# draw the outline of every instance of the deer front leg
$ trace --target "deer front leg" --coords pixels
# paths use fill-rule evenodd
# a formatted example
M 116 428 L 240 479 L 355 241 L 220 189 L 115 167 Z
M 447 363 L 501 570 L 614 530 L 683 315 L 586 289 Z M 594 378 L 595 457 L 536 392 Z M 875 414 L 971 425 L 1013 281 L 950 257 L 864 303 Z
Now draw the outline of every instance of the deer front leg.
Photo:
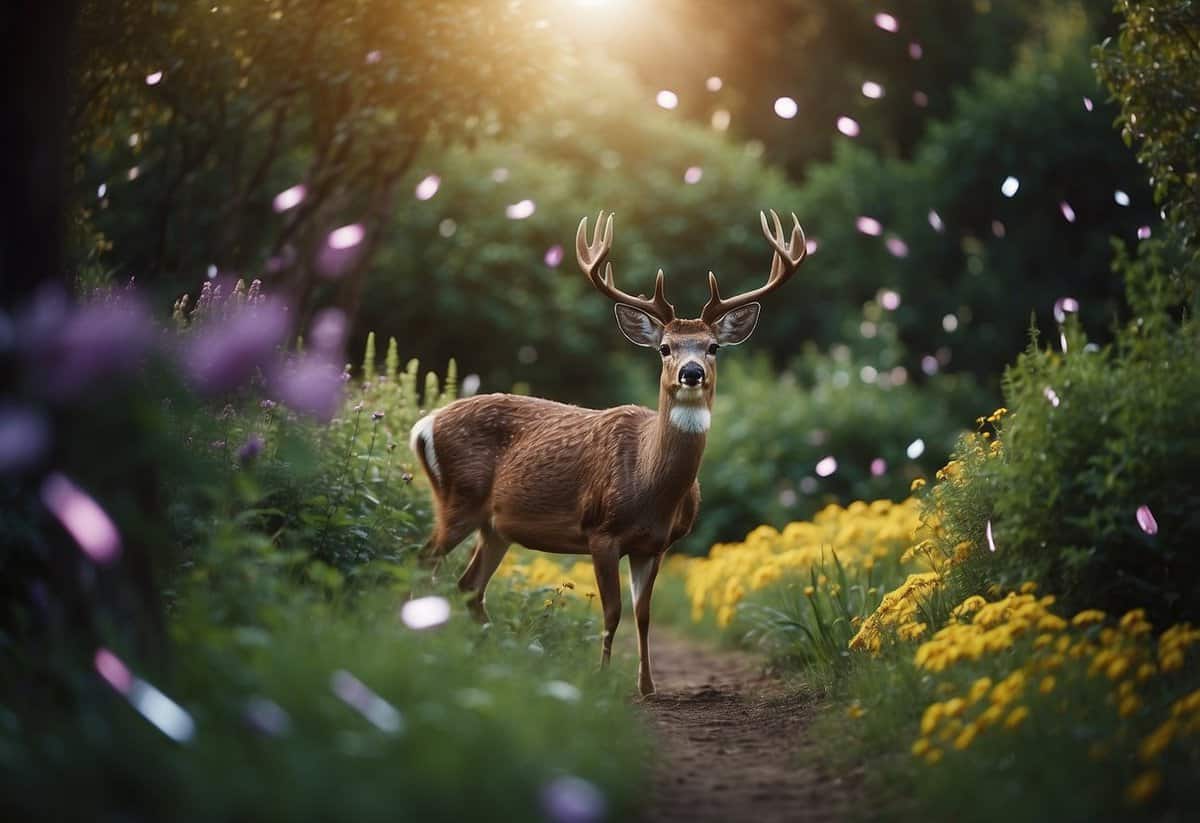
M 604 632 L 602 636 L 602 647 L 601 668 L 606 667 L 610 660 L 613 637 L 620 620 L 622 606 L 620 590 L 619 563 L 619 553 L 617 547 L 611 543 L 591 549 L 593 564 L 604 617 Z
M 661 555 L 648 556 L 631 554 L 629 558 L 630 562 L 630 584 L 638 636 L 639 663 L 638 674 L 638 684 L 640 693 L 643 697 L 651 695 L 655 692 L 651 669 L 648 641 L 651 596 L 654 583 L 661 560 Z

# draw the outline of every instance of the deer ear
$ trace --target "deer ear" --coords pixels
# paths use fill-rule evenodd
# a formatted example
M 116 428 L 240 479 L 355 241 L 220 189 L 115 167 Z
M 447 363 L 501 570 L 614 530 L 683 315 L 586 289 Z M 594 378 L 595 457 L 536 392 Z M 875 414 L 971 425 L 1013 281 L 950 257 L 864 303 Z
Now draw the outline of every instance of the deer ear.
M 625 337 L 635 344 L 640 346 L 657 348 L 660 344 L 664 333 L 664 326 L 655 318 L 637 308 L 628 305 L 617 303 L 614 307 L 618 326 Z
M 733 309 L 719 317 L 712 325 L 717 341 L 722 345 L 736 345 L 745 341 L 755 330 L 759 316 L 761 304 L 755 302 Z

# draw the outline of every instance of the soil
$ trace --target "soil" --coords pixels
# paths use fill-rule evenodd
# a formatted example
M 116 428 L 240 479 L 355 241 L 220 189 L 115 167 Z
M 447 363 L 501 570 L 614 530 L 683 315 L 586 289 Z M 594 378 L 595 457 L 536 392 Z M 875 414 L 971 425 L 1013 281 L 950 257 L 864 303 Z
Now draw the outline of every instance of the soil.
M 657 693 L 640 704 L 657 739 L 654 785 L 644 819 L 648 823 L 675 821 L 752 821 L 756 823 L 841 820 L 847 818 L 856 778 L 836 775 L 824 769 L 808 736 L 816 699 L 795 684 L 787 684 L 765 671 L 764 661 L 749 654 L 704 646 L 675 634 L 656 628 L 650 647 Z

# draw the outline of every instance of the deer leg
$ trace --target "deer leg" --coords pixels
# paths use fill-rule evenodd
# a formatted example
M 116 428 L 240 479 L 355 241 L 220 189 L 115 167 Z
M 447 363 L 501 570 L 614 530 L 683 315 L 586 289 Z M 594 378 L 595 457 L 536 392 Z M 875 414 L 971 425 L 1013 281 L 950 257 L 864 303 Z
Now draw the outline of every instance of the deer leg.
M 639 665 L 638 670 L 638 679 L 639 691 L 642 696 L 648 696 L 655 692 L 651 670 L 648 641 L 650 618 L 650 607 L 652 590 L 661 561 L 661 555 L 648 556 L 631 554 L 629 558 L 630 562 L 630 584 L 638 636 Z
M 604 617 L 604 632 L 602 636 L 602 647 L 601 668 L 607 666 L 610 660 L 613 637 L 620 621 L 622 605 L 621 601 L 619 567 L 619 553 L 615 545 L 592 550 L 593 564 Z
M 468 600 L 468 605 L 474 618 L 481 623 L 489 623 L 489 617 L 485 607 L 485 593 L 489 582 L 509 549 L 509 542 L 493 531 L 481 529 L 471 561 L 459 581 L 460 590 L 474 592 Z
M 419 556 L 423 565 L 432 566 L 435 574 L 442 558 L 477 528 L 478 524 L 469 511 L 449 505 L 445 505 L 439 508 L 437 519 L 433 534 L 422 549 Z

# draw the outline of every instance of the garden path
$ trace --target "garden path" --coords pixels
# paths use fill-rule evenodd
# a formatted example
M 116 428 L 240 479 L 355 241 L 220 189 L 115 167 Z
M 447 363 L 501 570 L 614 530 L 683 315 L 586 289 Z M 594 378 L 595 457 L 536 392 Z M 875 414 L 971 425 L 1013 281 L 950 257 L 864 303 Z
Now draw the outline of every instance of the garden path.
M 857 781 L 854 775 L 833 775 L 818 762 L 817 748 L 808 737 L 816 699 L 766 673 L 763 660 L 745 653 L 711 648 L 666 631 L 655 630 L 651 647 L 658 693 L 641 704 L 658 742 L 650 805 L 644 818 L 649 823 L 676 821 L 752 821 L 758 823 L 841 820 L 847 817 L 850 799 Z

